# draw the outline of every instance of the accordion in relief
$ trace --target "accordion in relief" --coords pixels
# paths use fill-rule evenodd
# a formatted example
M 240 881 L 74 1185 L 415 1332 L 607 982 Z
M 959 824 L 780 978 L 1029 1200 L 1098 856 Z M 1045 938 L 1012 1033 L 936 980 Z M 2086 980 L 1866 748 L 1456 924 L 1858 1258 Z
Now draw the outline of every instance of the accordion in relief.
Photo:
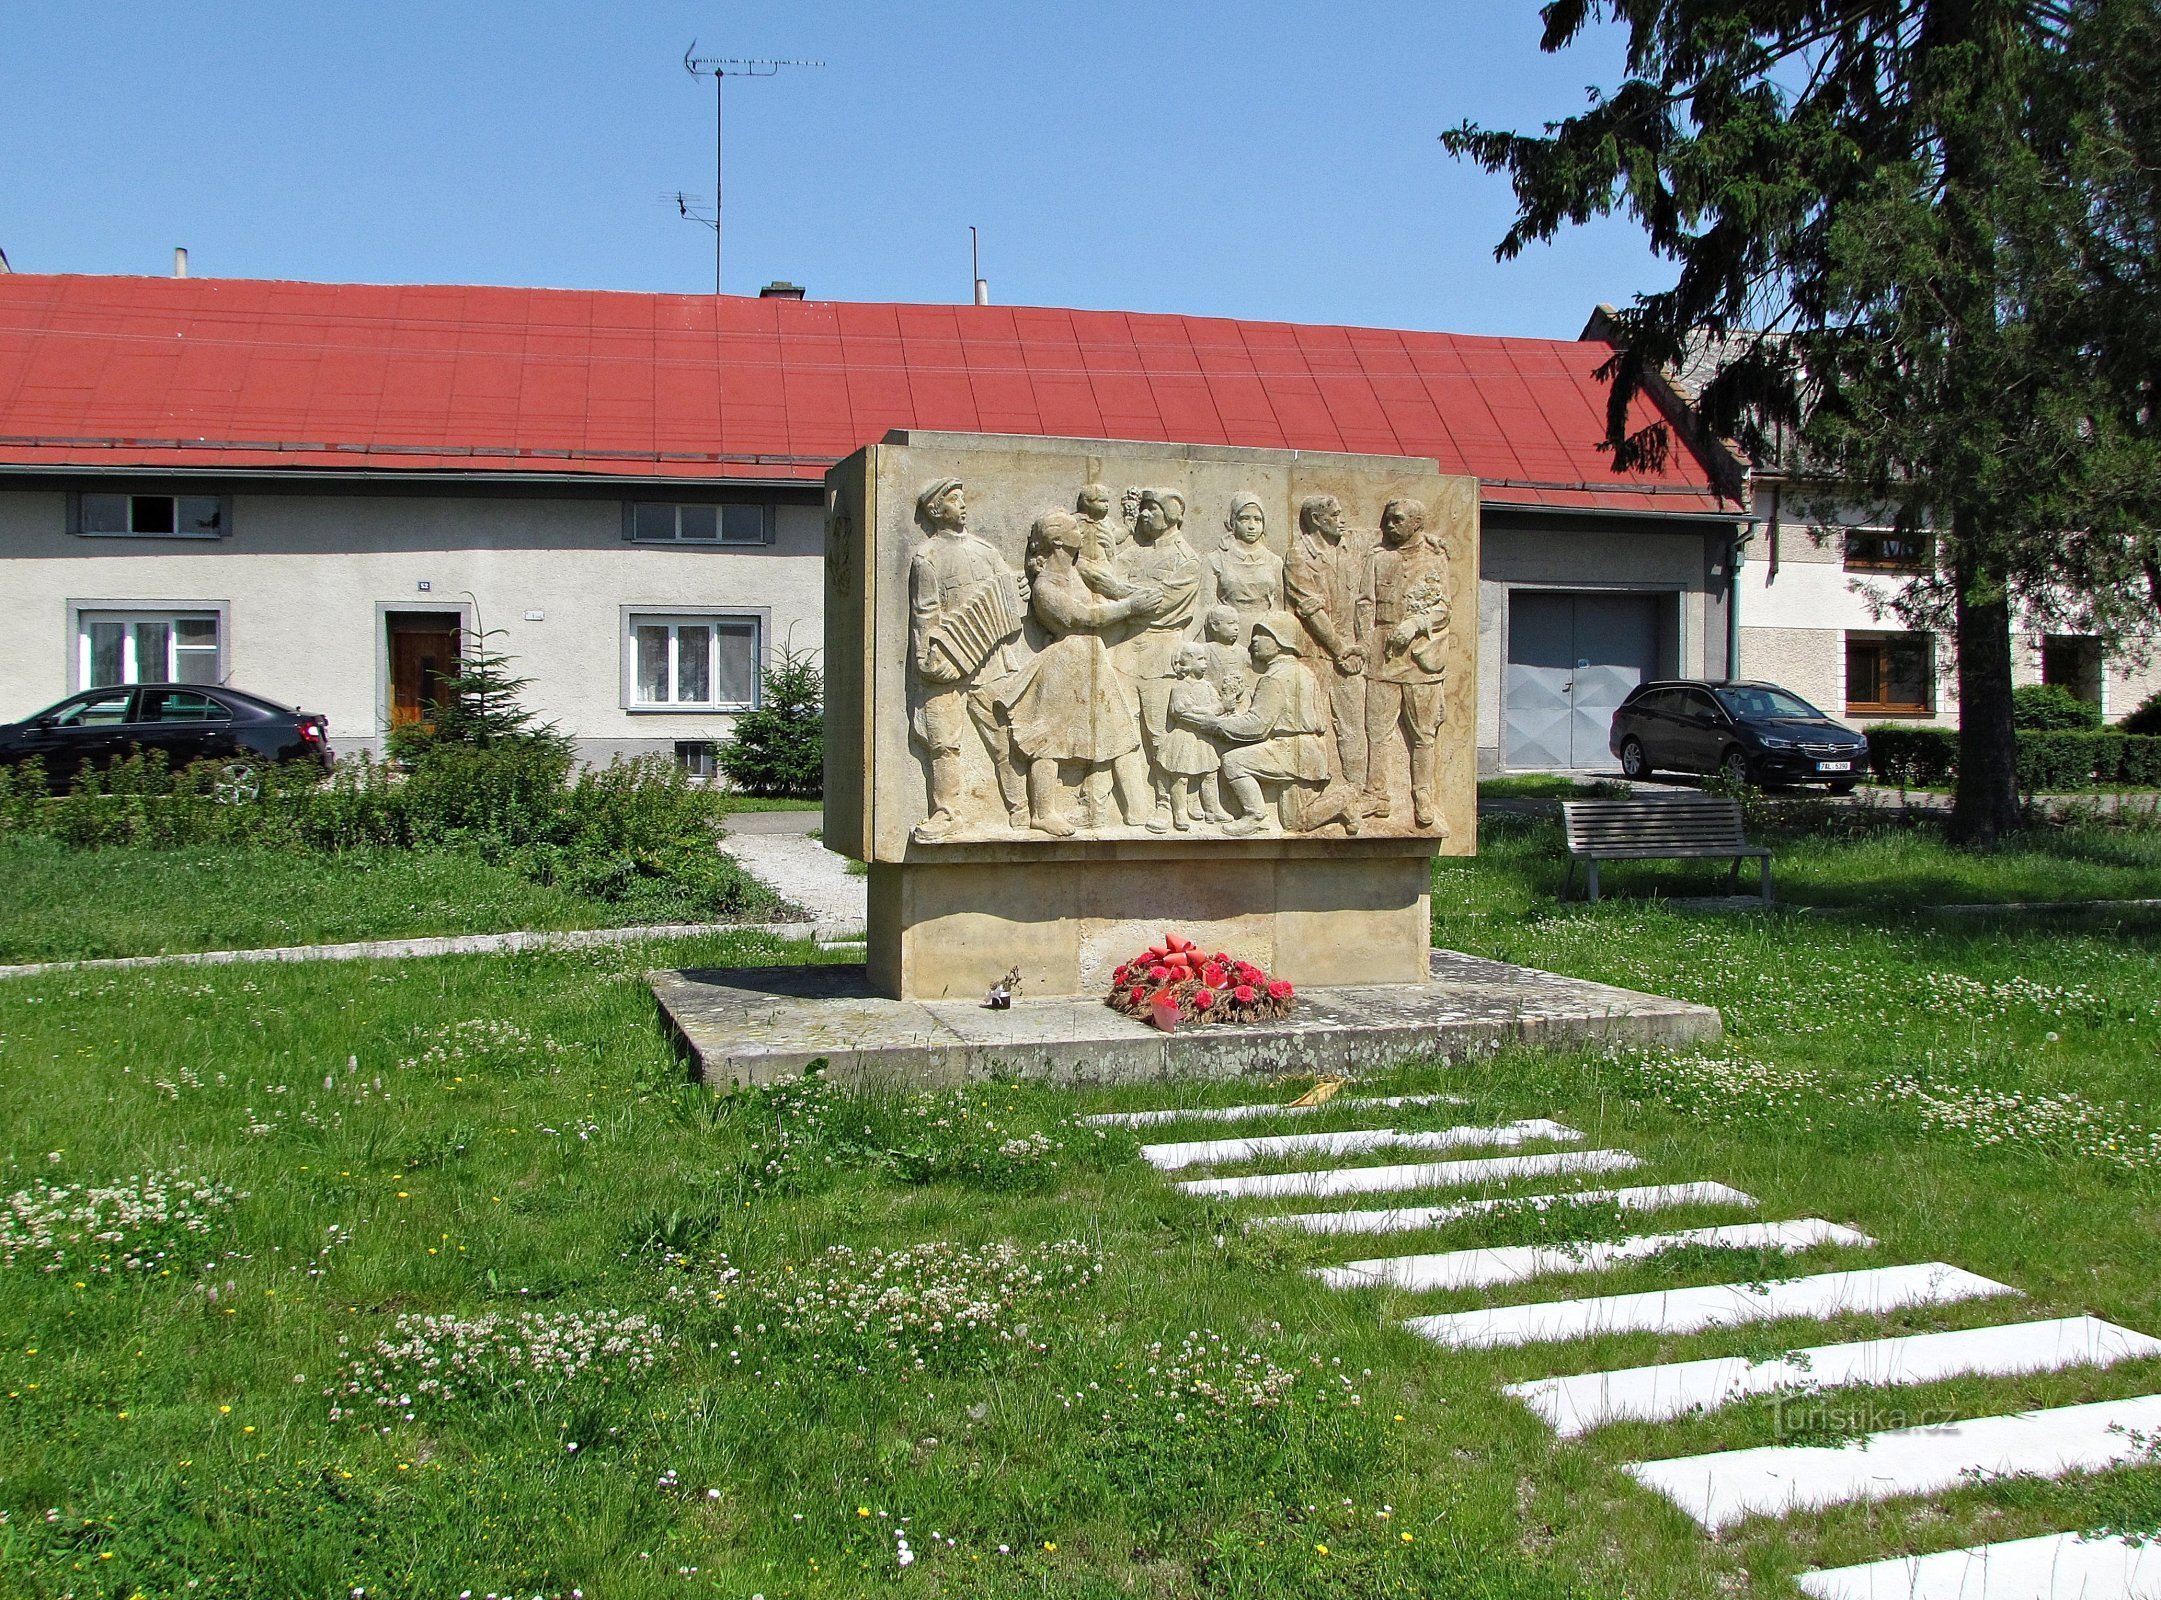
M 1010 574 L 1002 574 L 975 587 L 964 601 L 946 611 L 926 635 L 927 654 L 942 660 L 952 671 L 955 680 L 968 678 L 978 671 L 998 647 L 1021 630 L 1026 614 L 1017 586 Z

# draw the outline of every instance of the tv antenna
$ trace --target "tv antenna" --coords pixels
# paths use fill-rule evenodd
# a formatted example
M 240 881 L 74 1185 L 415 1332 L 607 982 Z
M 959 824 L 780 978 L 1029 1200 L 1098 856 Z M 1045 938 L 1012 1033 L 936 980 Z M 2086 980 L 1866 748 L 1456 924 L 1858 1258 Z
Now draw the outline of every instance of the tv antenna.
M 821 60 L 762 58 L 718 58 L 697 56 L 695 38 L 682 56 L 685 70 L 693 76 L 713 76 L 716 94 L 715 143 L 715 190 L 711 217 L 703 216 L 693 197 L 679 193 L 673 196 L 683 217 L 711 226 L 714 236 L 714 294 L 721 294 L 722 248 L 722 136 L 725 80 L 730 77 L 762 78 L 776 76 L 782 69 L 792 67 L 819 68 L 826 64 Z

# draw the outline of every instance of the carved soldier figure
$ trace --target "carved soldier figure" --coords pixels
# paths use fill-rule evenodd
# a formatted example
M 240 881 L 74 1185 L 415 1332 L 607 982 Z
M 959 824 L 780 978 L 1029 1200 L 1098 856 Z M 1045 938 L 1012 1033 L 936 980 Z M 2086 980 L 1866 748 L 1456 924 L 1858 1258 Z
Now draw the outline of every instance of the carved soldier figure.
M 1247 492 L 1234 495 L 1225 524 L 1229 539 L 1206 559 L 1207 581 L 1204 587 L 1203 607 L 1229 605 L 1240 615 L 1240 643 L 1243 647 L 1253 622 L 1266 613 L 1282 610 L 1284 595 L 1284 561 L 1262 542 L 1266 531 L 1266 512 L 1259 498 Z
M 919 695 L 911 726 L 929 753 L 930 816 L 913 831 L 919 841 L 939 840 L 964 823 L 958 812 L 965 784 L 962 744 L 971 723 L 992 763 L 1009 817 L 1015 827 L 1028 826 L 1025 795 L 996 706 L 995 688 L 1019 666 L 1013 641 L 1024 621 L 1026 598 L 1019 580 L 993 545 L 966 530 L 967 510 L 962 480 L 944 477 L 923 488 L 916 500 L 916 518 L 927 537 L 910 562 L 910 665 Z
M 1367 652 L 1362 643 L 1372 605 L 1371 576 L 1363 553 L 1349 537 L 1343 507 L 1333 495 L 1315 495 L 1304 498 L 1299 511 L 1300 528 L 1286 564 L 1285 584 L 1290 605 L 1311 638 L 1320 658 L 1317 671 L 1328 705 L 1342 778 L 1353 786 L 1364 787 L 1368 773 L 1366 691 Z
M 1223 828 L 1227 835 L 1258 833 L 1268 825 L 1268 803 L 1262 784 L 1283 786 L 1283 825 L 1293 832 L 1309 832 L 1332 820 L 1341 822 L 1347 834 L 1356 834 L 1360 827 L 1358 790 L 1351 784 L 1331 781 L 1324 735 L 1327 712 L 1316 676 L 1300 661 L 1301 628 L 1289 618 L 1271 615 L 1255 622 L 1248 652 L 1259 675 L 1245 708 L 1202 723 L 1231 745 L 1221 756 L 1220 774 L 1238 801 L 1240 815 Z
M 1168 730 L 1167 711 L 1176 653 L 1192 632 L 1203 573 L 1201 563 L 1182 532 L 1186 501 L 1175 490 L 1142 490 L 1132 532 L 1121 553 L 1118 576 L 1133 588 L 1154 590 L 1160 601 L 1139 630 L 1113 649 L 1114 665 L 1134 691 L 1152 767 L 1161 821 L 1169 822 L 1168 781 L 1155 756 Z
M 1388 816 L 1390 802 L 1381 784 L 1380 748 L 1400 730 L 1408 747 L 1411 793 L 1417 827 L 1447 833 L 1438 816 L 1438 736 L 1445 714 L 1446 639 L 1452 604 L 1448 551 L 1438 535 L 1426 532 L 1427 509 L 1416 499 L 1395 499 L 1382 510 L 1380 544 L 1368 557 L 1373 622 L 1367 637 L 1368 658 L 1366 736 L 1373 758 L 1366 792 L 1369 815 Z

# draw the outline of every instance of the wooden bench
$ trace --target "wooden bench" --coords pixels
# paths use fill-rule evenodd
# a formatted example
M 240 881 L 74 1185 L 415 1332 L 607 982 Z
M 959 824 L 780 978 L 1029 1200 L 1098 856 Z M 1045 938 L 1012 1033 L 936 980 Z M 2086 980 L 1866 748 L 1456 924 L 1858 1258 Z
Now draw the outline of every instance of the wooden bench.
M 1766 905 L 1773 901 L 1771 850 L 1744 840 L 1741 802 L 1732 798 L 1686 795 L 1646 799 L 1564 801 L 1562 807 L 1569 861 L 1560 898 L 1569 898 L 1577 861 L 1586 863 L 1588 901 L 1599 900 L 1599 863 L 1610 860 L 1681 858 L 1730 859 L 1728 893 L 1737 892 L 1743 858 L 1759 860 L 1761 898 Z

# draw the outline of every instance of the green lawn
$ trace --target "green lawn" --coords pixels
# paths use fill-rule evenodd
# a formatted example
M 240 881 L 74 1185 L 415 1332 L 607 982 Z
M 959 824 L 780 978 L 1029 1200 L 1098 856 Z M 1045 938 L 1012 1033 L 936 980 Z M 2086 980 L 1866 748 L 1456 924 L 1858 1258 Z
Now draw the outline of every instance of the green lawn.
M 337 855 L 229 848 L 76 850 L 44 838 L 0 839 L 0 962 L 24 962 L 446 934 L 604 927 L 658 920 L 649 912 L 534 882 L 519 873 L 464 853 L 366 849 Z M 746 879 L 746 894 L 756 907 L 769 906 L 771 897 Z
M 0 985 L 0 1142 L 17 1219 L 47 1203 L 40 1186 L 109 1185 L 155 1170 L 214 1184 L 199 1234 L 140 1224 L 117 1246 L 20 1243 L 0 1278 L 0 1588 L 29 1595 L 854 1595 L 1671 1597 L 1779 1595 L 1799 1567 L 2085 1525 L 2161 1529 L 2161 1465 L 2068 1485 L 1980 1484 L 1928 1501 L 1745 1526 L 1715 1544 L 1615 1469 L 1626 1460 L 2153 1390 L 2161 1363 L 2025 1380 L 1971 1380 L 1793 1409 L 1765 1401 L 1661 1429 L 1620 1427 L 1561 1448 L 1496 1383 L 1687 1352 L 1764 1354 L 1826 1330 L 1446 1354 L 1401 1330 L 1403 1314 L 1479 1303 L 1476 1296 L 1327 1291 L 1303 1269 L 1350 1256 L 1641 1229 L 1641 1216 L 1515 1213 L 1354 1245 L 1239 1227 L 1256 1210 L 1189 1200 L 1073 1116 L 1110 1105 L 1229 1103 L 1297 1085 L 1195 1084 L 1078 1092 L 1002 1083 L 916 1098 L 797 1089 L 720 1101 L 684 1083 L 641 976 L 648 965 L 819 959 L 748 936 L 627 950 L 293 968 L 65 975 Z M 1824 1216 L 1878 1236 L 1877 1251 L 1819 1251 L 1802 1266 L 1943 1259 L 2025 1289 L 2020 1316 L 2086 1310 L 2160 1333 L 2161 920 L 1922 922 L 1889 903 L 1903 883 L 1980 901 L 2065 878 L 2128 892 L 2156 876 L 2150 842 L 2098 834 L 2038 839 L 1996 861 L 1874 840 L 1779 840 L 1782 882 L 1852 911 L 1688 916 L 1642 898 L 1556 908 L 1557 827 L 1489 823 L 1485 858 L 1436 869 L 1436 931 L 1444 943 L 1719 1004 L 1726 1043 L 1682 1058 L 1506 1053 L 1459 1066 L 1409 1063 L 1374 1088 L 1450 1088 L 1471 1104 L 1402 1112 L 1398 1125 L 1549 1114 L 1647 1158 L 1632 1184 L 1715 1178 L 1757 1194 L 1766 1218 Z M 1773 1277 L 1786 1262 L 1702 1251 L 1625 1268 L 1600 1289 Z M 832 1309 L 866 1286 L 890 1296 L 860 1334 Z M 1912 1330 L 2003 1319 L 2002 1306 L 1896 1318 Z M 1645 868 L 1618 887 L 1694 889 L 1688 869 Z M 131 1243 L 172 1253 L 132 1271 L 100 1258 Z M 867 1252 L 938 1241 L 946 1248 L 880 1264 Z M 517 1388 L 505 1344 L 542 1355 Z M 1300 1128 L 1358 1126 L 1359 1113 L 1333 1108 Z
M 817 811 L 823 808 L 823 798 L 764 797 L 743 795 L 725 794 L 722 802 L 726 812 L 776 812 Z

